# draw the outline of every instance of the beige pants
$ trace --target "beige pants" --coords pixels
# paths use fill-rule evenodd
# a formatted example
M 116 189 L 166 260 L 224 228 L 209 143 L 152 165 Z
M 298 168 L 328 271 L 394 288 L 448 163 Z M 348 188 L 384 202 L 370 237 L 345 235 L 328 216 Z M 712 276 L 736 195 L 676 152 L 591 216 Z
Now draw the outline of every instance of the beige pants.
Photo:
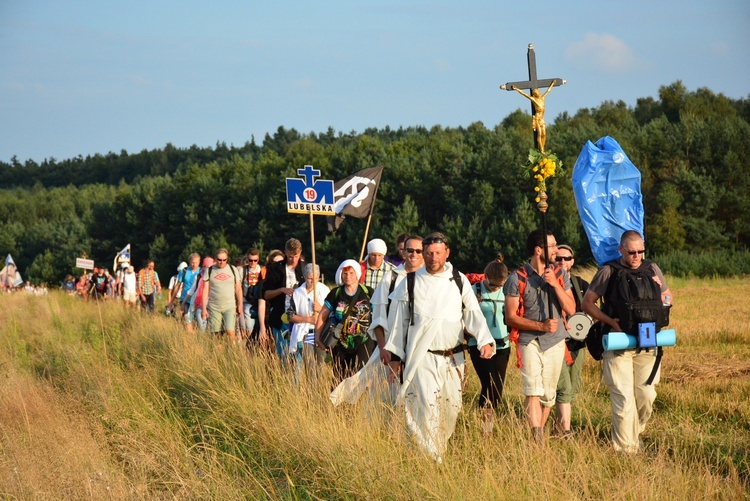
M 613 415 L 612 422 L 612 439 L 615 450 L 634 453 L 640 451 L 639 437 L 651 416 L 654 402 L 656 395 L 655 385 L 660 379 L 660 370 L 656 375 L 652 385 L 644 385 L 654 367 L 655 351 L 637 353 L 635 349 L 620 351 L 605 352 L 603 356 L 603 378 L 609 388 Z

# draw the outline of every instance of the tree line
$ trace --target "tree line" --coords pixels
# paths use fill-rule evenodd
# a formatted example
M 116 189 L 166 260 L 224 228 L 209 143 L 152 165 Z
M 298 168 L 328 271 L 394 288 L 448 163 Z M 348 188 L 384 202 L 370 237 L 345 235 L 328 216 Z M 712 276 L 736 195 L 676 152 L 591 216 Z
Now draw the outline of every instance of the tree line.
M 213 148 L 166 148 L 132 154 L 124 152 L 62 160 L 0 162 L 0 255 L 12 254 L 24 277 L 36 282 L 57 283 L 74 270 L 75 258 L 85 255 L 111 268 L 114 254 L 130 242 L 136 266 L 148 257 L 155 260 L 164 281 L 191 252 L 210 253 L 217 247 L 227 247 L 233 257 L 254 246 L 265 252 L 281 247 L 290 236 L 299 238 L 310 256 L 309 218 L 286 213 L 285 177 L 298 177 L 296 170 L 309 163 L 322 171 L 322 178 L 337 180 L 366 167 L 385 165 L 369 235 L 385 239 L 391 249 L 399 233 L 441 230 L 453 240 L 451 260 L 463 271 L 480 271 L 500 250 L 511 267 L 523 261 L 525 236 L 541 223 L 530 180 L 522 168 L 532 145 L 530 115 L 518 109 L 490 129 L 480 122 L 457 128 L 423 127 L 368 129 L 361 133 L 326 132 L 305 134 L 281 127 L 257 146 L 254 139 L 239 148 L 219 143 Z M 592 261 L 587 239 L 576 210 L 570 179 L 577 156 L 586 141 L 609 135 L 616 139 L 641 172 L 646 220 L 646 238 L 650 256 L 690 250 L 736 252 L 746 261 L 750 234 L 750 99 L 733 100 L 704 88 L 691 92 L 679 81 L 659 88 L 659 98 L 640 98 L 634 108 L 620 102 L 605 101 L 598 107 L 560 114 L 548 128 L 547 146 L 564 162 L 563 170 L 547 183 L 549 192 L 548 224 L 559 240 L 578 249 L 578 264 Z M 327 234 L 324 217 L 315 217 L 316 253 L 324 272 L 331 276 L 340 260 L 359 257 L 366 221 L 348 218 L 335 233 Z

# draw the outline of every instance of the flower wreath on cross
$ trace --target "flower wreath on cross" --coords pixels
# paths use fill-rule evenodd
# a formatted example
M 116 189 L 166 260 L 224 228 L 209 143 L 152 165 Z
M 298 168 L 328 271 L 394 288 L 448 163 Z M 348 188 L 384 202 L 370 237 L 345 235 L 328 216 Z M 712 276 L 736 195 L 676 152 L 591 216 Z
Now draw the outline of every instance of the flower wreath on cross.
M 529 150 L 528 163 L 524 167 L 524 172 L 536 182 L 534 189 L 536 193 L 535 202 L 539 203 L 546 198 L 546 193 L 547 189 L 546 184 L 547 179 L 555 176 L 558 170 L 562 170 L 562 161 L 552 152 L 548 151 L 543 153 L 533 148 Z

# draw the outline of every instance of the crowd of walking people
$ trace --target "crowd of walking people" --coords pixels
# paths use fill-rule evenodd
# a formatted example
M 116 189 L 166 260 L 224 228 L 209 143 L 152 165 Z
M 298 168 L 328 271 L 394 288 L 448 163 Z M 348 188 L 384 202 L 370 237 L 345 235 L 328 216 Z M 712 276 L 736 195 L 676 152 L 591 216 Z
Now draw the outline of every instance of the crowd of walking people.
M 338 267 L 332 289 L 322 282 L 319 266 L 304 261 L 301 241 L 289 238 L 283 250 L 271 250 L 263 263 L 260 250 L 253 248 L 232 262 L 226 248 L 217 249 L 212 257 L 191 254 L 170 279 L 166 293 L 166 313 L 182 322 L 188 331 L 207 332 L 219 341 L 272 351 L 299 380 L 302 373 L 315 379 L 329 360 L 334 377 L 332 403 L 355 402 L 377 380 L 389 388 L 382 397 L 391 405 L 402 403 L 411 437 L 428 454 L 440 462 L 462 406 L 467 350 L 481 385 L 478 403 L 482 413 L 484 432 L 492 434 L 495 414 L 501 403 L 513 343 L 521 374 L 524 411 L 533 443 L 543 443 L 549 433 L 564 439 L 572 438 L 571 406 L 582 387 L 581 373 L 586 343 L 572 338 L 565 319 L 583 312 L 608 329 L 620 330 L 609 285 L 616 275 L 607 265 L 599 269 L 591 284 L 570 272 L 575 262 L 574 248 L 558 243 L 551 232 L 534 231 L 529 235 L 526 244 L 528 259 L 518 270 L 509 271 L 501 253 L 485 265 L 482 273 L 461 274 L 450 262 L 451 245 L 445 234 L 401 235 L 391 256 L 383 239 L 370 239 L 364 261 L 345 259 Z M 604 379 L 610 390 L 613 412 L 612 441 L 616 451 L 637 452 L 644 448 L 640 436 L 651 414 L 658 374 L 654 351 L 619 350 L 606 353 L 603 358 Z M 68 275 L 62 287 L 68 293 L 98 300 L 118 297 L 128 306 L 152 312 L 163 287 L 151 260 L 137 271 L 127 262 L 114 275 L 102 268 L 76 279 Z M 630 230 L 621 236 L 619 266 L 631 270 L 646 268 L 664 298 L 672 295 L 658 266 L 643 260 L 644 246 L 642 235 Z M 656 378 L 647 384 L 643 375 L 653 368 Z M 554 408 L 555 420 L 549 428 L 546 423 Z

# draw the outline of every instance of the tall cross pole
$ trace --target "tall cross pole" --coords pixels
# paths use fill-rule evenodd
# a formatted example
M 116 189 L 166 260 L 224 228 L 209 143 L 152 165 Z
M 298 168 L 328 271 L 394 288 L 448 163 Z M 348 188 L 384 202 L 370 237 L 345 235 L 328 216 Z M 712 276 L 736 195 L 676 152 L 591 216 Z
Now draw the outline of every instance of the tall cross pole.
M 544 120 L 545 108 L 545 98 L 555 85 L 559 86 L 567 83 L 564 79 L 558 78 L 545 79 L 539 80 L 537 76 L 536 61 L 533 44 L 529 43 L 527 53 L 527 58 L 529 78 L 527 81 L 508 82 L 500 86 L 501 90 L 516 91 L 531 101 L 531 108 L 534 143 L 539 151 L 544 154 L 546 139 L 546 125 Z M 537 206 L 542 215 L 542 226 L 543 231 L 545 268 L 549 263 L 549 250 L 547 244 L 547 231 L 546 213 L 548 206 L 546 193 L 542 191 L 540 195 L 540 200 Z M 552 318 L 552 302 L 548 300 L 548 318 Z M 547 87 L 546 92 L 542 95 L 539 89 Z M 525 93 L 522 89 L 529 89 L 529 94 Z

